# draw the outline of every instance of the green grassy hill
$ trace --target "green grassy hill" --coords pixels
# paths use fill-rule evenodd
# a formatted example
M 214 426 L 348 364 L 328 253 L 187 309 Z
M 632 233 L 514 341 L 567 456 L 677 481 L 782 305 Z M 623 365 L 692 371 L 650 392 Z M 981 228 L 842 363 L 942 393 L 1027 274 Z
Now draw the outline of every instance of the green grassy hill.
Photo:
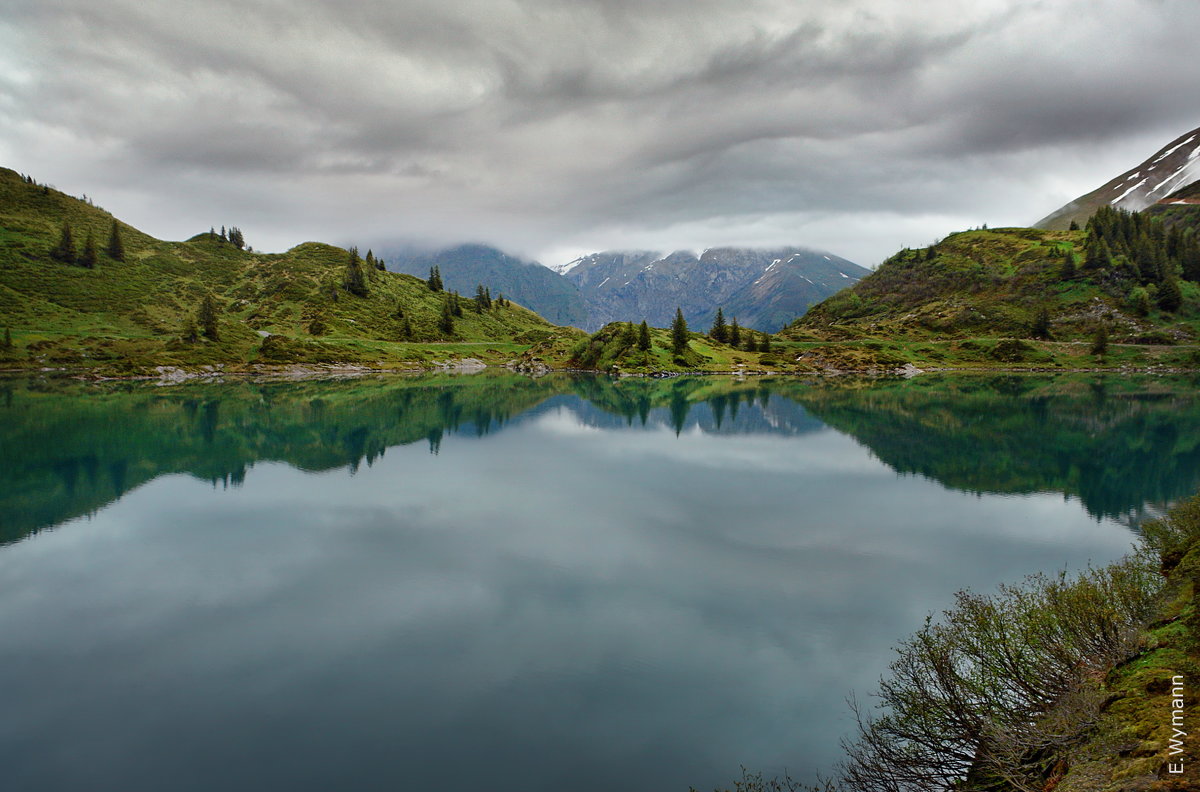
M 265 254 L 242 249 L 206 231 L 184 242 L 163 242 L 118 221 L 104 210 L 5 169 L 0 171 L 0 368 L 85 367 L 124 372 L 160 365 L 191 367 L 210 365 L 345 363 L 376 366 L 417 367 L 469 356 L 496 363 L 515 357 L 532 344 L 575 331 L 556 328 L 531 311 L 511 304 L 477 310 L 473 299 L 458 300 L 460 314 L 444 322 L 442 313 L 455 302 L 448 293 L 431 291 L 423 280 L 359 264 L 363 288 L 353 288 L 348 250 L 310 241 L 281 254 Z M 90 234 L 99 252 L 94 268 L 58 261 L 52 256 L 65 225 L 69 226 L 77 253 L 81 253 Z M 216 339 L 203 332 L 198 311 L 207 296 L 216 307 Z M 106 251 L 114 223 L 118 226 L 125 260 L 114 260 Z
M 1072 367 L 1085 366 L 1100 335 L 1109 346 L 1090 363 L 1195 365 L 1195 344 L 1200 335 L 1200 254 L 1194 232 L 1166 226 L 1148 216 L 1106 209 L 1085 230 L 1055 231 L 1022 228 L 986 229 L 957 233 L 926 249 L 900 251 L 858 284 L 818 304 L 783 333 L 793 341 L 841 344 L 841 356 L 853 361 L 852 351 L 885 344 L 884 357 L 930 365 L 969 365 L 973 362 Z
M 1184 304 L 1176 311 L 1163 310 L 1154 300 L 1159 288 L 1153 289 L 1115 263 L 1099 268 L 1088 268 L 1084 231 L 1057 232 L 1020 228 L 960 232 L 927 249 L 902 251 L 888 259 L 867 279 L 817 305 L 790 327 L 790 335 L 810 334 L 828 338 L 870 337 L 913 338 L 990 336 L 1030 338 L 1040 312 L 1048 312 L 1050 337 L 1060 340 L 1089 340 L 1101 325 L 1108 325 L 1115 341 L 1134 343 L 1149 336 L 1162 341 L 1195 339 L 1200 317 L 1200 289 L 1191 281 L 1180 281 Z M 1134 292 L 1141 287 L 1151 299 L 1145 315 L 1138 315 Z

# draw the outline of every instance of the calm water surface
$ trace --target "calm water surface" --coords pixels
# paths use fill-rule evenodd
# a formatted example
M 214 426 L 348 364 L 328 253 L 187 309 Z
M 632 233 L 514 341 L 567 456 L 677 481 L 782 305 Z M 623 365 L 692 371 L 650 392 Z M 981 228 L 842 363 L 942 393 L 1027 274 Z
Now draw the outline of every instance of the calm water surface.
M 1193 380 L 968 378 L 869 383 L 704 378 L 613 382 L 603 378 L 479 376 L 291 384 L 85 385 L 26 380 L 0 381 L 0 756 L 5 788 L 39 790 L 683 790 L 731 783 L 740 765 L 805 778 L 831 767 L 850 724 L 844 698 L 872 690 L 895 644 L 964 586 L 985 589 L 1031 572 L 1107 562 L 1130 548 L 1137 518 L 1200 484 L 1200 408 Z

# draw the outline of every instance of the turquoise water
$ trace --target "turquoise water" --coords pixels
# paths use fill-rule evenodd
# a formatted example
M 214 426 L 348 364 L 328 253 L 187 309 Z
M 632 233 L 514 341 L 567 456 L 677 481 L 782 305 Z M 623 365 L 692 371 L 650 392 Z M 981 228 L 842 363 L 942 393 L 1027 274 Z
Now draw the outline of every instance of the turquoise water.
M 533 379 L 491 375 L 342 382 L 90 385 L 29 380 L 0 381 L 0 668 L 0 759 L 13 789 L 196 789 L 683 790 L 731 783 L 741 765 L 806 778 L 831 767 L 850 722 L 845 696 L 869 693 L 890 659 L 890 648 L 965 586 L 984 589 L 1035 571 L 1106 562 L 1129 549 L 1138 517 L 1192 491 L 1200 480 L 1200 409 L 1193 381 L 1003 378 L 864 383 L 706 378 L 626 381 L 560 376 Z

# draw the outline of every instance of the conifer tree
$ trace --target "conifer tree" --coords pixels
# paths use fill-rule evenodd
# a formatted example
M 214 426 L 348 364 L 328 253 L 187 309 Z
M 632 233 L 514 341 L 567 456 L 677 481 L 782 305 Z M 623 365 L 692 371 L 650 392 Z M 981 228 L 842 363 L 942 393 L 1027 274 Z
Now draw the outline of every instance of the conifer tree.
M 474 309 L 476 313 L 481 313 L 485 308 L 485 299 L 484 288 L 482 284 L 478 284 L 474 300 Z
M 1101 325 L 1093 337 L 1092 345 L 1090 350 L 1091 354 L 1099 358 L 1103 359 L 1106 355 L 1108 347 L 1108 341 L 1109 335 L 1107 325 Z
M 1036 315 L 1030 329 L 1030 337 L 1037 339 L 1048 340 L 1050 337 L 1050 317 L 1047 308 L 1041 308 Z
M 760 347 L 759 347 L 761 352 L 767 353 L 772 351 L 771 344 L 771 337 L 769 333 L 764 333 L 762 336 Z
M 361 261 L 356 247 L 352 247 L 349 252 L 346 271 L 343 286 L 349 292 L 359 297 L 365 297 L 369 292 Z
M 1077 221 L 1073 220 L 1070 222 L 1069 229 L 1071 231 L 1077 231 L 1081 229 Z
M 222 226 L 220 233 L 220 239 L 223 241 L 228 241 L 228 239 L 225 226 Z
M 244 238 L 240 229 L 236 227 L 230 226 L 228 234 L 228 241 L 239 249 L 243 249 L 245 245 Z
M 404 316 L 400 325 L 398 336 L 400 341 L 411 341 L 413 336 L 413 331 L 410 319 L 406 316 Z
M 219 340 L 217 309 L 214 299 L 211 295 L 206 295 L 202 301 L 197 316 L 197 321 L 204 335 L 211 340 Z
M 442 303 L 442 311 L 439 319 L 438 328 L 443 337 L 449 338 L 454 333 L 454 324 L 453 315 L 451 311 L 449 300 Z
M 735 348 L 741 346 L 741 329 L 735 316 L 729 326 L 728 331 L 728 341 L 729 345 Z
M 645 319 L 643 320 L 639 328 L 638 340 L 637 345 L 640 350 L 645 351 L 649 351 L 651 348 L 651 337 L 648 325 Z
M 728 331 L 723 314 L 723 309 L 718 307 L 714 320 L 709 332 L 709 337 L 718 342 L 723 343 L 727 340 L 728 335 Z
M 451 314 L 456 317 L 462 317 L 463 313 L 461 306 L 460 296 L 456 291 L 451 291 L 448 298 Z
M 1163 310 L 1173 313 L 1179 310 L 1183 302 L 1183 295 L 1177 278 L 1173 277 L 1168 277 L 1160 284 L 1157 301 L 1159 305 Z
M 677 307 L 677 311 L 671 327 L 672 337 L 672 350 L 675 355 L 681 355 L 688 349 L 688 330 L 686 321 L 683 316 L 681 308 Z
M 1063 255 L 1063 259 L 1059 274 L 1062 280 L 1074 280 L 1077 276 L 1077 270 L 1073 251 L 1069 248 L 1064 248 Z
M 622 350 L 633 348 L 637 343 L 638 333 L 632 322 L 626 322 L 621 335 L 620 340 Z
M 431 267 L 429 277 L 427 280 L 427 285 L 430 290 L 434 292 L 440 292 L 444 289 L 439 267 L 435 265 Z
M 744 349 L 749 352 L 757 352 L 757 345 L 756 334 L 753 330 L 747 329 L 745 333 L 744 332 L 745 340 Z
M 106 252 L 111 259 L 122 262 L 125 261 L 125 254 L 118 221 L 114 218 L 111 228 Z
M 485 287 L 484 293 L 485 295 L 485 305 L 488 309 L 492 308 L 493 302 L 490 293 L 490 287 Z
M 89 230 L 86 239 L 83 251 L 79 259 L 78 263 L 82 266 L 89 269 L 94 269 L 98 262 L 98 254 L 93 233 Z
M 76 263 L 77 254 L 70 227 L 68 223 L 64 221 L 61 232 L 59 241 L 57 245 L 51 252 L 51 256 L 55 259 L 66 264 L 72 264 Z

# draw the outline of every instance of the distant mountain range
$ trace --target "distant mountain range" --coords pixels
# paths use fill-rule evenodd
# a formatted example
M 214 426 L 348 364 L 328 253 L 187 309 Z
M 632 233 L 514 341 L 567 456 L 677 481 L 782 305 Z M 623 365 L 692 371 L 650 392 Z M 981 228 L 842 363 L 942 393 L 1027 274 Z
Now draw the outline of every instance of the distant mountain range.
M 1066 230 L 1073 220 L 1082 226 L 1099 207 L 1107 205 L 1138 212 L 1155 204 L 1196 203 L 1198 199 L 1192 194 L 1173 195 L 1200 180 L 1200 127 L 1173 140 L 1145 161 L 1094 190 L 1074 200 L 1036 223 L 1035 227 L 1053 230 Z
M 694 329 L 706 329 L 718 307 L 744 326 L 773 333 L 804 313 L 809 306 L 864 278 L 870 270 L 831 254 L 795 247 L 764 250 L 713 247 L 699 256 L 685 250 L 666 255 L 648 251 L 596 253 L 550 269 L 483 245 L 464 245 L 430 252 L 385 251 L 384 258 L 395 271 L 426 277 L 431 267 L 437 265 L 447 287 L 472 296 L 480 283 L 555 322 L 593 331 L 612 321 L 647 321 L 654 326 L 669 325 L 678 307 Z
M 706 329 L 718 307 L 722 307 L 728 319 L 736 317 L 743 326 L 773 333 L 804 313 L 811 305 L 859 281 L 870 272 L 846 259 L 811 250 L 792 247 L 767 250 L 720 248 L 707 249 L 699 256 L 687 251 L 678 251 L 666 256 L 652 252 L 604 252 L 583 257 L 560 267 L 560 272 L 579 287 L 589 307 L 587 330 L 592 330 L 612 321 L 645 319 L 653 326 L 669 325 L 678 306 L 694 329 Z

